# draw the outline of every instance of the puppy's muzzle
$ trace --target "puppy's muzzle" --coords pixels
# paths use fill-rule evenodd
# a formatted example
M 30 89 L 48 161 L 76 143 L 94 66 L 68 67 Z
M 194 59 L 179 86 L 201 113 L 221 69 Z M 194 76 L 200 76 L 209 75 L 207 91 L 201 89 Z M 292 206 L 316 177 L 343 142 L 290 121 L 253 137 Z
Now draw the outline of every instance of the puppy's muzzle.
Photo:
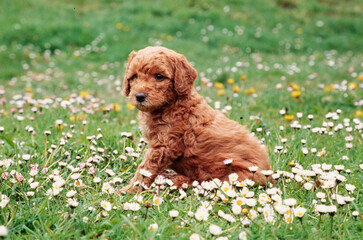
M 136 96 L 136 101 L 140 103 L 144 102 L 146 99 L 146 94 L 141 92 L 140 93 L 136 93 L 135 98 Z

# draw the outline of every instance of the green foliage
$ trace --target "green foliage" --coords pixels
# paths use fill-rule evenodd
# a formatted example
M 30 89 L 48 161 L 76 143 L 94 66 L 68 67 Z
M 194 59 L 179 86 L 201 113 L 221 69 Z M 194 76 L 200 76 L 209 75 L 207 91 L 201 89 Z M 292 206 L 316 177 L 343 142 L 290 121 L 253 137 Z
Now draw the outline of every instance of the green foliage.
M 246 231 L 248 239 L 360 239 L 363 228 L 361 217 L 363 213 L 361 171 L 362 130 L 357 129 L 354 122 L 362 121 L 362 89 L 363 29 L 361 25 L 362 0 L 349 1 L 331 0 L 327 1 L 263 0 L 227 1 L 205 0 L 121 1 L 1 0 L 0 6 L 0 126 L 5 128 L 0 134 L 0 162 L 10 158 L 14 163 L 8 168 L 0 164 L 0 173 L 15 171 L 22 174 L 24 182 L 10 182 L 17 177 L 0 178 L 0 193 L 10 198 L 10 202 L 0 210 L 0 225 L 6 225 L 9 230 L 8 238 L 41 239 L 100 239 L 189 239 L 192 233 L 198 233 L 206 239 L 216 238 L 208 230 L 210 224 L 216 224 L 225 231 L 222 235 L 236 240 L 240 231 Z M 245 125 L 266 143 L 274 171 L 281 170 L 290 171 L 289 162 L 296 162 L 306 169 L 317 163 L 343 165 L 352 172 L 342 171 L 348 183 L 356 186 L 356 190 L 349 195 L 356 199 L 351 203 L 338 207 L 332 231 L 330 215 L 317 216 L 313 211 L 312 201 L 316 198 L 316 191 L 306 191 L 298 181 L 281 181 L 275 186 L 281 189 L 283 198 L 294 198 L 308 210 L 301 223 L 297 218 L 290 224 L 285 223 L 280 215 L 275 225 L 268 224 L 261 215 L 248 227 L 243 227 L 239 218 L 233 224 L 217 216 L 218 209 L 231 214 L 231 201 L 216 200 L 207 221 L 199 221 L 187 215 L 188 211 L 195 212 L 207 197 L 195 196 L 192 190 L 187 190 L 187 196 L 180 201 L 178 191 L 142 192 L 143 200 L 139 211 L 124 210 L 125 203 L 134 202 L 133 195 L 104 194 L 101 184 L 114 180 L 105 170 L 110 169 L 124 181 L 113 185 L 116 189 L 126 184 L 142 159 L 146 145 L 139 146 L 141 134 L 135 121 L 137 113 L 120 94 L 125 62 L 130 51 L 158 44 L 171 48 L 185 55 L 200 73 L 195 85 L 212 106 L 219 105 L 228 117 Z M 84 186 L 76 189 L 70 168 L 59 166 L 61 161 L 75 168 L 95 155 L 102 157 L 93 174 L 88 173 L 89 169 L 80 171 Z M 45 193 L 54 186 L 49 177 L 54 170 L 59 170 L 66 183 L 61 193 L 52 199 Z M 142 205 L 146 201 L 152 201 L 155 195 L 163 196 L 164 204 L 147 209 Z M 298 121 L 302 128 L 294 128 L 279 112 L 283 108 Z M 67 192 L 75 189 L 78 205 L 72 208 L 68 203 Z M 30 176 L 31 164 L 39 164 L 39 171 L 48 166 L 49 172 Z M 329 121 L 335 125 L 326 129 L 332 135 L 313 132 L 313 128 L 320 128 Z M 105 213 L 100 204 L 102 200 L 109 201 L 115 209 Z M 345 123 L 343 119 L 350 119 L 351 132 L 346 125 L 342 131 L 334 131 L 335 126 Z M 31 189 L 28 181 L 33 178 L 41 184 L 37 190 Z M 326 117 L 327 113 L 338 112 L 342 110 L 337 121 Z M 63 147 L 59 142 L 67 133 L 72 135 Z M 170 210 L 179 210 L 179 217 L 174 219 L 168 215 Z M 343 195 L 348 194 L 342 183 L 335 191 Z M 257 198 L 265 189 L 251 188 Z M 347 147 L 346 137 L 353 137 L 352 148 Z M 158 223 L 158 231 L 150 231 L 151 223 Z M 86 137 L 100 135 L 104 136 L 95 140 L 96 144 Z M 127 147 L 134 149 L 138 155 L 127 154 Z M 293 90 L 300 91 L 300 96 L 295 98 L 291 96 Z M 133 137 L 121 137 L 122 132 L 132 133 Z M 219 90 L 214 87 L 215 81 L 223 84 Z M 101 177 L 101 183 L 94 182 L 94 176 Z M 32 155 L 30 160 L 22 159 L 25 154 Z M 354 210 L 361 214 L 357 217 L 351 215 Z M 310 151 L 306 155 L 302 150 L 305 146 Z M 297 116 L 298 111 L 304 115 L 300 120 Z M 309 114 L 315 115 L 313 120 L 307 119 Z M 48 137 L 43 132 L 48 130 L 52 132 Z M 281 145 L 286 152 L 276 150 Z M 51 154 L 52 143 L 57 146 Z

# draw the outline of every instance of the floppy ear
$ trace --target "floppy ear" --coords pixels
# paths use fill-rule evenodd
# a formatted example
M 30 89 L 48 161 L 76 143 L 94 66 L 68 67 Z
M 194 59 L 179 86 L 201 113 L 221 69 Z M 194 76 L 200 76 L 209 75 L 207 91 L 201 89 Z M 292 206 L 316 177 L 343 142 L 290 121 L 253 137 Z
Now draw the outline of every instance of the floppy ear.
M 123 92 L 125 96 L 129 96 L 130 90 L 130 84 L 126 74 L 130 65 L 130 64 L 132 60 L 136 55 L 136 53 L 137 52 L 133 51 L 129 54 L 128 61 L 125 71 L 125 74 L 122 87 L 123 87 Z
M 179 95 L 187 95 L 190 91 L 192 88 L 194 82 L 197 77 L 197 72 L 189 63 L 183 55 L 180 55 L 175 58 L 174 63 L 174 89 L 177 93 Z

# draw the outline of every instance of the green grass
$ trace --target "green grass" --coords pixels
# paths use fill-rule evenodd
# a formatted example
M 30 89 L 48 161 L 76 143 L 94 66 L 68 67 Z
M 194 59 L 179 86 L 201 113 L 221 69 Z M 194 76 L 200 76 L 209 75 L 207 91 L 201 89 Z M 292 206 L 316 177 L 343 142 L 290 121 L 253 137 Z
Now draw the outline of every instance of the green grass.
M 10 201 L 4 208 L 0 208 L 0 226 L 5 225 L 9 231 L 7 238 L 42 239 L 96 239 L 100 238 L 121 239 L 188 239 L 194 232 L 206 239 L 216 239 L 208 229 L 214 223 L 223 229 L 222 235 L 235 240 L 241 231 L 246 231 L 248 239 L 361 239 L 363 229 L 362 170 L 359 166 L 362 162 L 362 131 L 358 126 L 362 121 L 362 67 L 363 52 L 361 23 L 362 1 L 297 1 L 291 0 L 259 1 L 192 1 L 88 1 L 2 0 L 0 6 L 0 91 L 0 126 L 5 128 L 0 134 L 0 174 L 19 172 L 25 181 L 15 182 L 16 175 L 0 178 L 0 195 L 6 195 Z M 227 201 L 195 195 L 192 189 L 187 190 L 187 196 L 180 200 L 180 192 L 167 188 L 158 193 L 154 190 L 140 194 L 143 198 L 138 211 L 124 210 L 124 203 L 136 202 L 133 195 L 104 194 L 101 185 L 115 179 L 104 171 L 111 168 L 124 182 L 112 185 L 116 190 L 128 182 L 142 158 L 146 145 L 137 151 L 141 136 L 136 121 L 137 110 L 127 108 L 128 98 L 121 96 L 121 84 L 127 56 L 131 51 L 160 43 L 185 55 L 200 73 L 195 85 L 203 96 L 211 99 L 211 106 L 220 101 L 221 109 L 228 105 L 232 107 L 228 117 L 245 125 L 261 139 L 268 148 L 273 170 L 291 171 L 290 162 L 298 163 L 305 169 L 310 169 L 313 163 L 341 165 L 350 170 L 340 172 L 348 180 L 332 190 L 319 189 L 306 191 L 299 182 L 282 179 L 274 186 L 280 189 L 282 199 L 295 198 L 298 205 L 308 209 L 301 222 L 296 218 L 288 225 L 277 212 L 274 225 L 267 223 L 261 213 L 247 228 L 241 224 L 242 215 L 234 215 L 236 222 L 230 223 L 218 215 L 218 210 L 231 214 L 232 197 Z M 95 173 L 89 175 L 89 165 L 80 170 L 83 187 L 75 187 L 70 168 L 59 166 L 59 160 L 76 167 L 90 159 L 95 154 L 103 157 L 98 164 L 94 163 Z M 320 190 L 327 193 L 326 204 L 338 205 L 332 228 L 330 214 L 317 215 L 313 210 L 313 201 Z M 55 169 L 65 181 L 64 189 L 50 200 L 46 194 L 54 181 L 48 178 Z M 206 222 L 187 215 L 189 210 L 195 213 L 203 200 L 212 201 L 213 207 Z M 355 197 L 354 202 L 340 206 L 330 196 L 335 192 L 341 195 Z M 303 126 L 294 130 L 280 113 L 282 108 Z M 145 201 L 152 201 L 155 195 L 163 196 L 164 203 L 146 210 Z M 67 192 L 76 189 L 77 207 L 67 205 Z M 335 125 L 326 129 L 333 135 L 312 132 L 313 128 L 321 128 L 324 122 L 331 122 Z M 103 199 L 109 201 L 115 209 L 105 212 L 100 204 Z M 290 87 L 297 84 L 301 93 L 299 98 L 292 97 Z M 337 133 L 334 127 L 345 122 L 349 118 L 351 130 L 345 126 Z M 338 120 L 327 119 L 326 114 L 341 110 Z M 39 174 L 30 176 L 31 164 L 39 164 Z M 126 147 L 131 147 L 141 155 L 134 157 L 126 153 Z M 266 190 L 250 187 L 256 199 Z M 219 94 L 213 82 L 222 82 L 224 94 Z M 40 185 L 35 191 L 27 181 L 32 178 Z M 344 186 L 349 183 L 357 188 L 349 195 Z M 64 146 L 59 143 L 66 133 L 72 134 Z M 104 136 L 91 143 L 86 136 L 96 136 L 100 133 Z M 179 216 L 174 219 L 168 215 L 170 210 L 179 210 Z M 353 136 L 351 149 L 346 147 L 347 136 Z M 155 232 L 148 229 L 151 223 L 157 223 L 159 227 Z M 275 146 L 283 146 L 287 153 L 275 152 Z M 133 138 L 121 137 L 121 132 L 133 133 Z M 233 85 L 241 88 L 237 95 L 233 97 Z M 24 153 L 32 156 L 28 162 L 21 159 Z M 64 100 L 69 100 L 71 107 L 63 108 Z M 249 210 L 264 207 L 259 203 L 254 207 L 245 207 Z M 257 95 L 244 93 L 253 87 Z M 54 153 L 47 152 L 53 143 L 56 147 Z M 49 168 L 49 173 L 40 173 L 44 166 Z M 93 182 L 94 176 L 102 178 L 100 183 Z M 6 159 L 13 161 L 9 167 L 5 165 Z M 93 148 L 102 148 L 105 152 L 96 152 Z M 310 151 L 305 155 L 301 150 L 305 147 Z M 296 118 L 299 111 L 304 115 L 301 119 Z M 47 130 L 53 132 L 47 137 L 43 132 Z M 29 125 L 33 128 L 34 134 L 27 131 Z M 63 120 L 61 126 L 56 125 L 56 120 Z M 234 84 L 228 84 L 228 78 L 234 79 Z M 313 121 L 306 118 L 310 114 L 314 115 Z M 360 216 L 352 216 L 353 211 L 358 211 Z M 28 191 L 34 192 L 34 196 L 27 196 Z M 310 152 L 313 147 L 318 153 Z

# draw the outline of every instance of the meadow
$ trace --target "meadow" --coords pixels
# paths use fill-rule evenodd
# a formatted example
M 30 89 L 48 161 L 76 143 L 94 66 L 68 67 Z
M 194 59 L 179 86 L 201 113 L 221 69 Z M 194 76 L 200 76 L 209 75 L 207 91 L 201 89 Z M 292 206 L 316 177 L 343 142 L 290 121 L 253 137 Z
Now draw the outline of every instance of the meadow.
M 361 26 L 363 6 L 363 0 L 342 1 L 338 0 L 304 1 L 288 0 L 230 0 L 226 1 L 204 0 L 121 1 L 69 0 L 1 0 L 0 8 L 0 239 L 263 239 L 363 239 L 363 160 L 362 156 L 363 118 L 363 30 Z M 136 194 L 120 194 L 116 191 L 127 184 L 143 157 L 147 144 L 142 137 L 137 124 L 137 111 L 122 94 L 123 75 L 129 52 L 150 45 L 162 45 L 185 55 L 198 71 L 199 75 L 194 86 L 207 100 L 210 105 L 220 110 L 230 118 L 248 127 L 268 149 L 273 172 L 265 174 L 276 178 L 277 184 L 262 188 L 251 180 L 237 182 L 232 174 L 230 182 L 222 183 L 216 180 L 202 183 L 195 182 L 190 188 L 178 190 L 162 177 L 149 189 L 142 189 Z

